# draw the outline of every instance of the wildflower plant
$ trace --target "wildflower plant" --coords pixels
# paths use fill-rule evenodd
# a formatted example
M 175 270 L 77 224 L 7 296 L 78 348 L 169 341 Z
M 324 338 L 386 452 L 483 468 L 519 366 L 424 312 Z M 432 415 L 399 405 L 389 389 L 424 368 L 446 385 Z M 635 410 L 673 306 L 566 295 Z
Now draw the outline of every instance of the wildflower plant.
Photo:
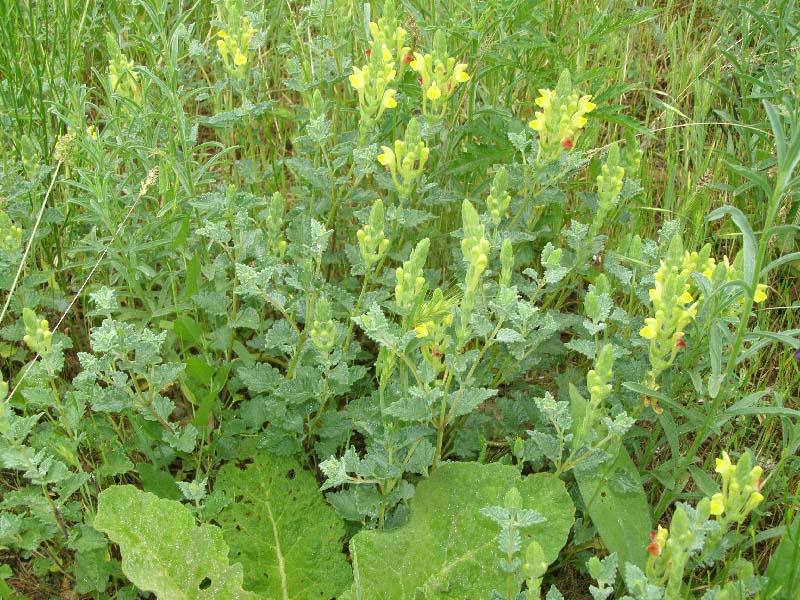
M 404 139 L 395 141 L 392 148 L 382 145 L 382 151 L 377 157 L 378 162 L 387 168 L 391 176 L 395 190 L 402 202 L 409 198 L 421 177 L 430 152 L 421 135 L 421 128 L 419 122 L 416 118 L 412 118 L 407 125 Z
M 540 96 L 536 98 L 535 104 L 543 110 L 535 112 L 535 118 L 529 122 L 529 127 L 538 133 L 538 150 L 536 162 L 541 165 L 545 165 L 555 160 L 564 151 L 571 152 L 587 121 L 586 115 L 597 107 L 591 100 L 592 95 L 580 95 L 574 90 L 569 70 L 564 70 L 561 74 L 555 89 L 539 89 Z
M 135 64 L 133 60 L 128 58 L 121 50 L 117 40 L 109 33 L 106 38 L 107 45 L 111 58 L 108 63 L 108 74 L 110 89 L 112 93 L 125 98 L 137 104 L 141 101 L 141 85 L 139 79 L 139 74 L 135 69 Z
M 226 589 L 235 597 L 484 598 L 515 600 L 559 599 L 550 577 L 596 548 L 602 553 L 588 564 L 594 597 L 742 599 L 765 588 L 745 554 L 767 492 L 762 471 L 741 448 L 754 437 L 747 415 L 764 410 L 767 432 L 780 420 L 784 434 L 775 473 L 790 468 L 799 438 L 785 425 L 797 416 L 781 386 L 797 373 L 792 359 L 758 392 L 763 348 L 773 340 L 797 346 L 797 331 L 776 332 L 776 305 L 752 318 L 752 307 L 788 291 L 779 274 L 798 258 L 777 253 L 791 246 L 796 216 L 789 200 L 800 143 L 794 100 L 760 106 L 737 105 L 737 114 L 769 114 L 769 125 L 720 129 L 729 162 L 738 153 L 765 158 L 750 172 L 686 142 L 681 161 L 704 180 L 725 173 L 732 193 L 709 220 L 730 216 L 737 229 L 695 227 L 707 196 L 687 196 L 680 180 L 636 181 L 662 169 L 634 140 L 650 133 L 619 105 L 632 89 L 602 62 L 619 49 L 595 35 L 565 54 L 562 36 L 541 36 L 520 26 L 512 4 L 490 2 L 468 17 L 442 14 L 442 6 L 332 2 L 258 3 L 248 0 L 219 0 L 130 15 L 89 13 L 64 40 L 63 56 L 21 52 L 29 42 L 22 34 L 0 58 L 3 155 L 0 167 L 0 519 L 0 597 L 26 577 L 70 597 L 132 598 L 141 593 L 203 597 Z M 717 463 L 719 485 L 696 462 L 734 423 L 742 425 Z M 582 93 L 559 62 L 583 59 L 596 50 L 599 66 L 577 76 L 597 97 Z M 668 147 L 706 126 L 674 128 L 669 110 L 652 134 Z M 754 234 L 737 204 L 746 192 L 752 205 L 771 197 Z M 20 1 L 31 21 L 73 4 Z M 678 111 L 689 97 L 702 117 L 708 94 L 670 92 Z M 618 10 L 612 7 L 583 31 L 613 31 Z M 52 18 L 31 38 L 45 46 L 62 21 Z M 50 76 L 21 87 L 16 54 L 32 73 Z M 528 96 L 537 102 L 528 127 L 515 112 Z M 665 415 L 642 410 L 641 396 L 661 399 Z M 558 84 L 533 94 L 527 72 Z M 653 213 L 689 217 L 655 226 Z M 597 132 L 604 149 L 581 150 Z M 590 115 L 611 123 L 586 132 Z M 696 252 L 682 243 L 690 239 L 710 242 Z M 91 90 L 97 64 L 104 95 Z M 774 476 L 768 486 L 785 489 L 786 476 Z M 197 539 L 214 551 L 196 558 Z M 728 256 L 711 253 L 724 244 L 736 247 Z M 646 94 L 640 115 L 654 114 Z
M 685 263 L 683 245 L 679 236 L 674 236 L 670 242 L 666 257 L 654 276 L 655 285 L 649 292 L 651 302 L 653 306 L 653 316 L 645 318 L 645 326 L 638 332 L 644 339 L 649 340 L 649 357 L 651 368 L 646 375 L 645 384 L 654 390 L 658 389 L 657 379 L 662 372 L 673 364 L 680 349 L 685 346 L 684 338 L 686 329 L 696 316 L 699 300 L 693 295 L 690 280 L 694 265 Z M 656 412 L 661 410 L 656 401 L 646 398 L 645 405 L 652 405 Z M 706 254 L 711 251 L 708 247 Z
M 349 82 L 358 95 L 360 118 L 360 140 L 363 141 L 367 130 L 376 123 L 387 109 L 397 108 L 397 89 L 393 85 L 408 62 L 407 58 L 409 50 L 404 44 L 408 33 L 396 23 L 393 1 L 386 1 L 384 17 L 375 22 L 370 22 L 369 29 L 372 37 L 367 54 L 368 62 L 360 66 L 353 66 L 353 72 L 349 76 Z
M 463 260 L 467 266 L 463 296 L 460 306 L 460 322 L 458 330 L 459 347 L 463 347 L 466 342 L 471 331 L 470 322 L 475 306 L 475 302 L 481 281 L 481 277 L 488 265 L 488 256 L 491 249 L 491 245 L 484 235 L 484 225 L 480 223 L 480 218 L 475 208 L 467 199 L 462 202 L 462 217 L 464 237 L 461 242 L 461 249 Z
M 432 53 L 414 52 L 413 59 L 409 64 L 410 68 L 417 73 L 421 92 L 421 103 L 423 116 L 432 121 L 440 121 L 446 113 L 449 98 L 454 94 L 458 86 L 468 81 L 470 77 L 467 71 L 467 64 L 458 62 L 448 53 L 446 33 L 439 28 L 434 35 Z
M 236 79 L 241 79 L 245 76 L 250 62 L 250 46 L 256 32 L 248 16 L 243 13 L 243 3 L 239 0 L 226 0 L 217 6 L 220 27 L 217 36 L 216 46 L 225 71 L 232 77 Z

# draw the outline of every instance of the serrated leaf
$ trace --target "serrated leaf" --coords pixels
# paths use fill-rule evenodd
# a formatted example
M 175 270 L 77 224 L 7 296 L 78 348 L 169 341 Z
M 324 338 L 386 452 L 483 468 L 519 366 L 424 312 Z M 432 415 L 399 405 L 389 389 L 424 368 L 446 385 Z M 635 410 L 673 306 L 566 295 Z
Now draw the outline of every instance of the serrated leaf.
M 484 388 L 474 388 L 470 387 L 465 389 L 457 394 L 453 400 L 458 399 L 458 403 L 453 412 L 454 417 L 465 415 L 470 413 L 490 398 L 494 397 L 497 393 L 497 390 Z
M 94 523 L 95 528 L 107 534 L 112 541 L 119 545 L 122 556 L 122 570 L 132 583 L 142 590 L 155 593 L 160 600 L 223 599 L 229 600 L 256 599 L 256 595 L 242 589 L 242 568 L 240 564 L 230 565 L 228 561 L 228 548 L 224 541 L 221 528 L 206 524 L 197 526 L 191 512 L 178 502 L 159 498 L 129 485 L 109 487 L 98 496 L 98 511 Z
M 335 597 L 352 583 L 352 574 L 342 550 L 344 527 L 334 510 L 324 502 L 315 479 L 293 459 L 279 458 L 261 454 L 244 471 L 229 463 L 220 469 L 215 486 L 236 500 L 220 511 L 217 519 L 231 548 L 230 558 L 242 562 L 245 569 L 245 587 L 265 597 L 288 600 L 306 600 Z
M 502 505 L 506 493 L 515 486 L 523 498 L 523 508 L 536 510 L 546 518 L 545 522 L 531 526 L 521 532 L 523 548 L 535 539 L 542 547 L 546 562 L 552 562 L 565 542 L 573 521 L 574 508 L 563 483 L 555 476 L 543 473 L 532 475 L 520 480 L 519 470 L 512 466 L 496 464 L 450 463 L 442 466 L 418 486 L 411 507 L 410 521 L 403 527 L 387 532 L 362 530 L 349 542 L 356 578 L 353 588 L 341 599 L 394 600 L 488 598 L 493 588 L 505 589 L 505 575 L 497 568 L 497 525 L 479 514 L 487 506 Z M 521 585 L 523 576 L 520 572 L 511 575 L 517 588 Z

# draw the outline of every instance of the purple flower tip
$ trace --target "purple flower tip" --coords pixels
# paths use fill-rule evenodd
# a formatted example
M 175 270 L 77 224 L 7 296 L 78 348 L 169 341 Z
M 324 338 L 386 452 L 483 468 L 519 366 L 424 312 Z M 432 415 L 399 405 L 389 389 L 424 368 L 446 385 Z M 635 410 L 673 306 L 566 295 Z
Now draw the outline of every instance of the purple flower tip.
M 794 357 L 796 360 L 800 360 L 800 348 L 798 348 L 794 355 Z

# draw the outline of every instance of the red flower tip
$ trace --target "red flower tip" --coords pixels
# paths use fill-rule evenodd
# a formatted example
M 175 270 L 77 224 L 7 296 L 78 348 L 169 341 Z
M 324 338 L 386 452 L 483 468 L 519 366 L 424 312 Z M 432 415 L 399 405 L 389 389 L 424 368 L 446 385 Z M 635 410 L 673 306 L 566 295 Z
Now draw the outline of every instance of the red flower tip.
M 648 553 L 655 557 L 656 557 L 660 556 L 661 552 L 661 548 L 658 544 L 654 543 L 649 544 L 646 549 Z
M 655 531 L 651 531 L 649 535 L 650 541 L 654 543 L 657 537 L 657 532 Z
M 759 477 L 756 483 L 756 490 L 760 490 L 763 484 L 764 480 L 762 477 Z
M 679 339 L 678 341 L 677 339 L 676 346 L 677 348 L 682 349 L 686 347 L 686 343 L 683 339 Z
M 404 64 L 408 64 L 412 62 L 415 59 L 409 54 L 405 54 L 402 59 L 402 63 Z
M 423 83 L 422 77 L 418 77 L 418 79 L 417 80 L 420 85 L 424 84 Z
M 365 54 L 368 58 L 371 57 L 371 50 L 372 49 L 368 48 L 365 50 Z
M 561 146 L 566 149 L 572 149 L 574 145 L 573 139 L 569 138 L 564 138 L 561 142 Z

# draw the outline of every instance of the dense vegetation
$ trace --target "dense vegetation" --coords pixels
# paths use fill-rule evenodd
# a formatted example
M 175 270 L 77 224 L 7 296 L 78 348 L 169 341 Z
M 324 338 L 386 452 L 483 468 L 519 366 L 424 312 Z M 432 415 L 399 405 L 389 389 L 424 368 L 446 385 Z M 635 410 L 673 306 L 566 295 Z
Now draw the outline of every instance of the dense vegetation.
M 0 598 L 61 598 L 500 599 L 794 599 L 800 586 L 800 520 L 796 520 L 800 434 L 800 343 L 795 314 L 800 226 L 800 11 L 793 1 L 556 2 L 533 0 L 311 2 L 140 0 L 4 0 L 0 13 Z

